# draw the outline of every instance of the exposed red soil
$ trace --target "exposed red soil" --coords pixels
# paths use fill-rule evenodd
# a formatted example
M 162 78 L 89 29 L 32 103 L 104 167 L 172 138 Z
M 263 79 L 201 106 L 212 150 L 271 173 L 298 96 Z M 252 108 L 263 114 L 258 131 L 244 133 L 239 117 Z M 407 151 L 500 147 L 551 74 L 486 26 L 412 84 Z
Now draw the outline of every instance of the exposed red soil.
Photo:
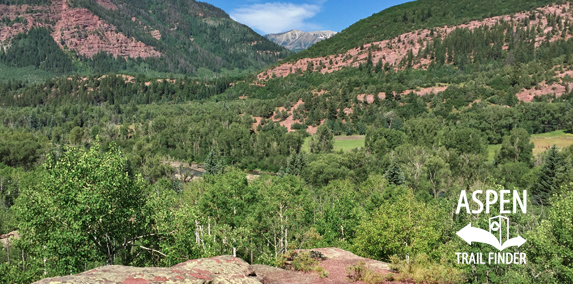
M 275 110 L 277 111 L 274 111 L 273 116 L 268 120 L 274 120 L 272 121 L 277 122 L 282 126 L 283 126 L 287 128 L 288 132 L 293 132 L 297 130 L 291 128 L 294 123 L 303 123 L 299 120 L 294 120 L 293 117 L 293 113 L 300 105 L 304 103 L 302 100 L 299 100 L 295 105 L 291 107 L 291 109 L 287 111 L 288 117 L 282 121 L 280 119 L 276 119 L 275 117 L 278 113 L 283 111 L 286 110 L 284 107 L 280 107 Z M 262 119 L 262 117 L 253 117 L 255 120 L 252 127 L 256 130 Z
M 359 94 L 361 95 L 357 95 L 357 99 L 360 101 L 364 102 L 365 101 L 370 104 L 374 102 L 374 95 L 373 95 Z M 386 95 L 384 92 L 380 92 L 378 95 L 378 98 L 382 100 L 385 99 Z
M 313 126 L 308 126 L 307 130 L 305 131 L 311 135 L 314 135 L 317 131 L 317 129 L 319 125 L 320 127 L 320 125 L 324 124 L 325 120 L 324 118 L 323 120 L 321 120 L 319 124 L 318 124 L 318 126 Z
M 19 33 L 24 32 L 34 27 L 47 27 L 53 29 L 52 36 L 57 44 L 62 48 L 66 47 L 80 54 L 90 58 L 102 51 L 116 56 L 135 58 L 159 57 L 161 54 L 152 47 L 146 45 L 117 31 L 115 27 L 100 18 L 85 8 L 72 8 L 67 5 L 67 0 L 54 0 L 50 6 L 32 6 L 28 5 L 12 6 L 0 5 L 0 14 L 13 20 L 20 17 L 25 19 L 26 23 L 18 23 L 11 26 L 4 25 L 0 26 L 0 40 L 4 42 Z M 97 0 L 98 4 L 107 9 L 118 9 L 110 0 Z
M 266 70 L 258 75 L 259 80 L 264 80 L 274 75 L 283 77 L 295 72 L 299 69 L 305 72 L 310 61 L 314 67 L 314 70 L 323 73 L 329 73 L 340 70 L 345 67 L 352 66 L 356 67 L 367 60 L 369 48 L 373 45 L 376 47 L 372 52 L 372 60 L 374 65 L 380 58 L 383 63 L 388 63 L 396 68 L 398 63 L 403 59 L 410 49 L 415 56 L 423 47 L 432 42 L 434 37 L 430 36 L 430 30 L 423 29 L 403 34 L 390 40 L 385 40 L 363 45 L 363 49 L 359 48 L 354 48 L 347 51 L 345 53 L 315 58 L 307 58 L 301 59 L 295 62 L 285 63 L 273 68 Z M 502 21 L 511 23 L 515 26 L 519 22 L 529 16 L 529 12 L 525 13 L 523 12 L 512 15 L 499 16 L 489 18 L 479 21 L 472 21 L 466 24 L 454 26 L 446 26 L 435 29 L 435 36 L 443 38 L 456 29 L 467 29 L 472 30 L 484 26 L 492 26 Z M 562 5 L 552 5 L 540 8 L 535 11 L 538 19 L 530 21 L 529 27 L 540 24 L 546 33 L 551 32 L 553 28 L 548 26 L 547 14 L 558 15 L 562 17 L 563 24 L 566 20 L 572 20 L 573 16 L 570 10 L 570 3 L 568 2 Z M 424 68 L 429 63 L 429 59 L 423 59 L 413 67 L 420 68 Z M 546 34 L 540 34 L 536 40 L 536 47 L 546 40 Z M 556 35 L 551 37 L 550 41 L 555 41 L 561 38 L 561 32 Z M 564 37 L 567 39 L 573 36 L 569 33 Z M 317 70 L 321 65 L 325 67 Z
M 519 100 L 526 102 L 531 102 L 535 96 L 540 96 L 545 95 L 554 94 L 559 97 L 566 93 L 566 89 L 567 89 L 564 85 L 568 86 L 569 91 L 573 89 L 573 83 L 568 83 L 562 84 L 554 83 L 549 85 L 545 84 L 540 84 L 538 89 L 534 88 L 528 90 L 524 89 L 518 93 L 516 95 Z
M 421 90 L 407 90 L 402 92 L 402 95 L 406 95 L 411 93 L 412 92 L 416 93 L 416 95 L 421 96 L 427 95 L 432 93 L 436 94 L 440 93 L 444 91 L 449 87 L 447 86 L 433 86 L 435 87 L 421 88 L 419 89 Z
M 150 32 L 151 36 L 158 40 L 160 40 L 162 36 L 159 30 L 154 30 Z
M 544 81 L 539 84 L 534 88 L 528 89 L 523 89 L 519 92 L 516 95 L 519 100 L 526 102 L 531 102 L 535 96 L 541 96 L 553 94 L 557 97 L 559 97 L 573 90 L 573 82 L 571 82 L 571 78 L 573 78 L 573 70 L 559 71 L 558 72 L 559 66 L 556 66 L 552 69 L 557 70 L 556 75 L 553 77 L 558 79 L 557 83 L 548 84 Z

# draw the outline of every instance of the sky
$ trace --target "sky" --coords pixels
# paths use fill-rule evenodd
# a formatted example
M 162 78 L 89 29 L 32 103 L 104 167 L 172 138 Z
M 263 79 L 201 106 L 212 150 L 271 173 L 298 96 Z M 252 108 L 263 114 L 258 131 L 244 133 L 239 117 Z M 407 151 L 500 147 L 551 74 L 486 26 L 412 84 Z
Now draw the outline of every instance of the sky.
M 235 20 L 250 27 L 261 35 L 285 32 L 294 29 L 305 31 L 311 31 L 330 30 L 339 32 L 361 19 L 368 17 L 389 7 L 408 2 L 404 0 L 360 0 L 356 1 L 340 0 L 246 0 L 242 1 L 222 0 L 199 0 L 213 5 L 224 10 Z

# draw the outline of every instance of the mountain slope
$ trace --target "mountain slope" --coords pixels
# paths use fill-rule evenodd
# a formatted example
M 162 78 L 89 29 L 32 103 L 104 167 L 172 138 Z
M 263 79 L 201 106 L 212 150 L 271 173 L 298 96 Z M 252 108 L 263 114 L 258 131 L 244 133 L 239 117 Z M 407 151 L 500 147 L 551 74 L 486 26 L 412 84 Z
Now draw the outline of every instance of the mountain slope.
M 309 32 L 299 31 L 294 29 L 287 32 L 282 33 L 272 34 L 265 35 L 265 37 L 278 44 L 288 49 L 296 52 L 304 50 L 308 48 L 312 45 L 318 42 L 330 38 L 337 33 L 333 31 L 317 31 Z
M 503 1 L 497 0 L 493 1 L 487 0 L 462 0 L 458 1 L 444 0 L 418 0 L 389 8 L 357 22 L 328 40 L 315 44 L 310 48 L 288 59 L 293 60 L 330 55 L 343 52 L 370 42 L 394 38 L 401 34 L 420 29 L 462 24 L 474 20 L 479 20 L 489 17 L 512 14 L 521 11 L 529 10 L 556 2 L 549 0 L 541 0 L 525 1 L 515 0 Z
M 347 50 L 342 48 L 340 53 L 324 56 L 298 58 L 303 52 L 291 57 L 286 61 L 260 74 L 258 79 L 264 79 L 273 76 L 283 76 L 300 71 L 314 70 L 324 73 L 330 73 L 346 67 L 358 67 L 362 64 L 369 66 L 379 65 L 388 71 L 389 66 L 399 70 L 408 67 L 426 69 L 433 64 L 452 64 L 457 67 L 470 63 L 475 63 L 485 59 L 502 58 L 515 62 L 515 53 L 529 53 L 544 43 L 571 38 L 573 32 L 569 27 L 573 19 L 570 9 L 570 3 L 560 4 L 555 4 L 534 9 L 528 11 L 470 21 L 458 25 L 426 28 L 410 31 L 385 40 L 369 42 Z M 339 43 L 336 36 L 320 43 L 332 49 L 336 49 Z M 386 30 L 400 30 L 401 23 L 389 25 Z M 316 45 L 304 52 L 308 57 Z M 370 17 L 365 21 L 373 21 Z
M 4 46 L 10 46 L 13 37 L 34 27 L 44 27 L 51 31 L 51 35 L 59 46 L 74 60 L 76 68 L 81 71 L 101 73 L 123 71 L 141 72 L 149 69 L 161 72 L 192 74 L 230 70 L 255 70 L 266 66 L 292 53 L 254 32 L 249 28 L 232 20 L 225 12 L 211 5 L 191 0 L 174 0 L 168 1 L 148 0 L 142 1 L 120 0 L 99 0 L 95 1 L 79 0 L 41 0 L 11 0 L 0 2 L 0 11 L 4 17 L 0 24 L 0 39 Z

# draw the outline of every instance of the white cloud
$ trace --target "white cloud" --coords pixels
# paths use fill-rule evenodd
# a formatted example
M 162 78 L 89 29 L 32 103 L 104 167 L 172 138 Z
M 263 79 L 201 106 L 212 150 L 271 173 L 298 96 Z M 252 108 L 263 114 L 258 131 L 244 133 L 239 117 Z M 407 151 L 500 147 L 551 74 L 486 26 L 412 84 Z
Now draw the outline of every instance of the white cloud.
M 246 6 L 233 10 L 230 14 L 231 18 L 252 28 L 262 32 L 264 34 L 285 32 L 292 29 L 296 29 L 308 31 L 321 29 L 319 25 L 307 21 L 315 16 L 320 10 L 322 6 L 310 4 L 295 4 L 291 3 L 271 2 L 273 3 L 254 4 Z M 323 3 L 323 0 L 318 3 Z

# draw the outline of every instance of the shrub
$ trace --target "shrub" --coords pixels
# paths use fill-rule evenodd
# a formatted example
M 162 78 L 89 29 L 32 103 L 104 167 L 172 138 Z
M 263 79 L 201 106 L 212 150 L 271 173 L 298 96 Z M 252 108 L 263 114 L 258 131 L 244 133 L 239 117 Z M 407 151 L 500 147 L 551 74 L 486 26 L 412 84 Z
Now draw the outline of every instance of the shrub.
M 446 284 L 461 283 L 465 281 L 465 276 L 463 271 L 457 269 L 448 264 L 443 258 L 440 263 L 433 263 L 426 254 L 420 254 L 410 258 L 401 258 L 397 256 L 391 256 L 391 268 L 396 270 L 402 277 L 410 279 L 416 283 L 439 284 Z
M 361 261 L 356 264 L 348 267 L 346 267 L 347 274 L 349 279 L 353 281 L 362 281 L 366 283 L 372 284 L 379 283 L 386 281 L 392 281 L 394 278 L 392 272 L 385 275 L 375 272 L 368 268 L 366 266 L 364 261 Z

